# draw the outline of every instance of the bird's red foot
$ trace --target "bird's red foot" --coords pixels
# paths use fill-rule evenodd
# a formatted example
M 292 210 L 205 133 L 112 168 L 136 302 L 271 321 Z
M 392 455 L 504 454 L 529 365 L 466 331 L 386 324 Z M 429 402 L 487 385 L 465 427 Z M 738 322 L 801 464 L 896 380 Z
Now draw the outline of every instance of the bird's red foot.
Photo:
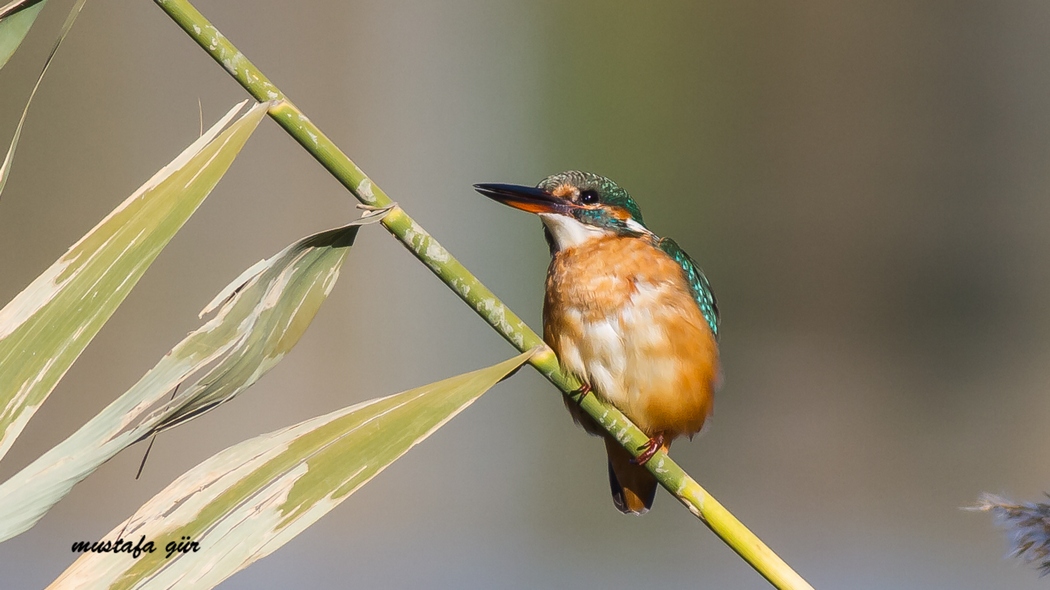
M 589 383 L 584 382 L 580 387 L 572 391 L 569 395 L 579 396 L 576 400 L 577 403 L 582 403 L 586 396 L 591 392 L 592 388 Z
M 659 432 L 654 436 L 649 438 L 649 440 L 643 445 L 639 447 L 639 450 L 645 449 L 634 459 L 631 462 L 637 465 L 642 466 L 648 462 L 664 444 L 664 436 L 663 432 Z

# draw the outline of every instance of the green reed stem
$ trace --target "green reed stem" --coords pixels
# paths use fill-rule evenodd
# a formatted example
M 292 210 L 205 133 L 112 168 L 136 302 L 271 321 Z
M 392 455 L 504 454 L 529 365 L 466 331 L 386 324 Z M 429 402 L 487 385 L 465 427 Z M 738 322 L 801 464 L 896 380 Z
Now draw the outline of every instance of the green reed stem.
M 392 203 L 391 199 L 318 128 L 257 68 L 241 53 L 187 0 L 153 0 L 167 14 L 258 101 L 272 101 L 268 114 L 312 155 L 361 202 L 369 206 L 384 207 Z M 499 333 L 520 351 L 543 347 L 529 362 L 565 394 L 569 395 L 581 385 L 574 377 L 562 371 L 555 355 L 531 329 L 400 207 L 395 205 L 382 221 L 382 225 Z M 646 465 L 664 487 L 674 495 L 696 516 L 774 586 L 781 589 L 811 589 L 810 585 L 802 578 L 663 452 L 658 452 Z M 630 452 L 637 455 L 648 438 L 617 409 L 590 395 L 583 399 L 581 407 Z

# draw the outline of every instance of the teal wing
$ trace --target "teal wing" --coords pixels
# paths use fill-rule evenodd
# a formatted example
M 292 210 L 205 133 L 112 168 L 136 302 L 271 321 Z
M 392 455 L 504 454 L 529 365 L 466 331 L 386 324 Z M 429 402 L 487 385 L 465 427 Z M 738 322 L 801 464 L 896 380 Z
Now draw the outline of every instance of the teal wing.
M 715 296 L 706 277 L 697 265 L 685 251 L 681 249 L 675 241 L 669 238 L 660 238 L 656 245 L 675 260 L 682 268 L 691 288 L 695 300 L 716 338 L 719 334 L 719 313 Z

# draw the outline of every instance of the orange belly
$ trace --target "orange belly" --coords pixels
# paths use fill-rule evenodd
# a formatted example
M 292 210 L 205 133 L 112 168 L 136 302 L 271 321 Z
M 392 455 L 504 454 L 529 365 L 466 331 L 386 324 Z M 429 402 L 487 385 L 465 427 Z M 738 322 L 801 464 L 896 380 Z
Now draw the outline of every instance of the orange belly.
M 717 342 L 692 295 L 681 268 L 668 255 L 641 238 L 607 237 L 555 253 L 548 273 L 544 311 L 544 340 L 555 350 L 564 368 L 591 385 L 594 393 L 618 408 L 647 434 L 663 433 L 670 438 L 697 433 L 712 410 L 713 392 L 719 375 Z

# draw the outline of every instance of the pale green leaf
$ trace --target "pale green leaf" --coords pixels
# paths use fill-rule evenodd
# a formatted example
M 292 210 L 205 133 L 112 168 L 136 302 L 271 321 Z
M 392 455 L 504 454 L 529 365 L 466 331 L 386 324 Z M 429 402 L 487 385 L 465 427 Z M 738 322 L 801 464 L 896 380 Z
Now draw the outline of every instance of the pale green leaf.
M 55 589 L 132 588 L 210 588 L 285 544 L 328 512 L 529 359 L 531 351 L 496 365 L 388 397 L 371 400 L 232 446 L 187 472 L 139 509 L 130 519 L 106 536 L 112 542 L 120 535 L 133 543 L 153 541 L 157 550 L 134 559 L 126 553 L 88 553 L 82 556 L 49 587 Z M 166 557 L 165 544 L 187 537 L 199 543 L 199 551 Z
M 220 131 L 235 117 L 243 102 L 120 205 L 0 311 L 0 458 L 4 455 L 45 398 L 169 241 L 215 186 L 266 112 L 266 104 L 258 104 L 220 135 Z
M 0 19 L 0 69 L 4 66 L 24 39 L 45 3 L 44 1 L 20 10 Z M 13 2 L 3 8 L 13 10 L 18 7 L 19 2 Z
M 229 324 L 228 329 L 236 329 L 237 341 L 225 358 L 173 401 L 172 408 L 164 408 L 165 418 L 155 426 L 154 431 L 161 431 L 175 426 L 225 402 L 253 384 L 282 359 L 298 341 L 335 284 L 342 264 L 361 224 L 377 220 L 383 215 L 377 214 L 336 229 L 316 234 L 296 242 L 272 258 L 258 263 L 250 268 L 222 292 L 201 312 L 202 316 L 218 306 L 223 305 L 224 324 Z
M 252 384 L 276 364 L 299 339 L 333 287 L 361 221 L 299 240 L 273 257 L 256 264 L 221 293 L 205 311 L 219 308 L 215 316 L 180 342 L 122 396 L 60 444 L 0 485 L 0 541 L 28 529 L 79 482 L 120 450 L 159 430 L 189 419 L 229 399 Z M 180 388 L 177 397 L 167 395 L 196 372 L 211 366 L 195 383 Z

